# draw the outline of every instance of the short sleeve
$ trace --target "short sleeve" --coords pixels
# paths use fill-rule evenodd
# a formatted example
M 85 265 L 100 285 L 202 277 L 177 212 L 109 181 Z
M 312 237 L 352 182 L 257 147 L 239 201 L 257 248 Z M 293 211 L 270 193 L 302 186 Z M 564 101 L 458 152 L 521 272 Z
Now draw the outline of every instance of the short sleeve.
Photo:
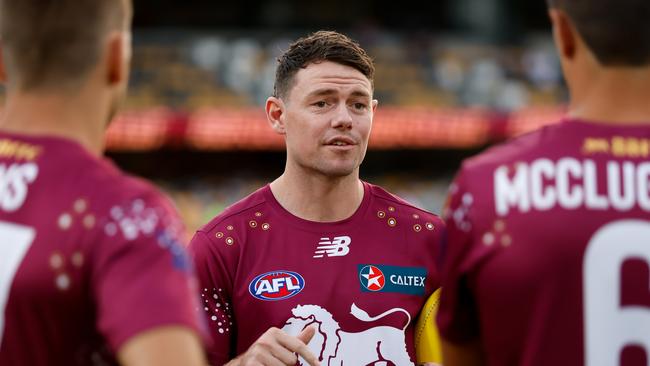
M 212 365 L 219 366 L 224 364 L 235 357 L 236 321 L 232 309 L 233 278 L 235 271 L 232 267 L 236 265 L 236 261 L 220 251 L 218 245 L 226 246 L 227 244 L 213 242 L 204 231 L 198 231 L 190 242 L 190 251 L 196 269 L 199 282 L 201 309 L 204 318 L 208 325 L 208 330 L 211 337 L 211 346 L 208 352 L 209 360 Z M 233 246 L 227 247 L 236 250 Z
M 166 198 L 155 191 L 107 208 L 106 216 L 100 220 L 98 239 L 92 250 L 93 264 L 91 278 L 93 295 L 97 306 L 97 326 L 108 342 L 113 351 L 117 352 L 125 341 L 141 332 L 162 326 L 183 326 L 204 334 L 196 311 L 198 304 L 195 295 L 198 291 L 191 263 L 185 249 L 185 232 L 176 212 Z
M 437 316 L 437 323 L 441 336 L 448 341 L 455 343 L 465 343 L 476 339 L 479 335 L 478 316 L 474 296 L 471 289 L 472 250 L 474 233 L 474 195 L 469 191 L 461 171 L 450 187 L 443 217 L 447 225 L 447 230 L 443 246 L 441 261 L 442 275 L 442 288 L 440 304 Z

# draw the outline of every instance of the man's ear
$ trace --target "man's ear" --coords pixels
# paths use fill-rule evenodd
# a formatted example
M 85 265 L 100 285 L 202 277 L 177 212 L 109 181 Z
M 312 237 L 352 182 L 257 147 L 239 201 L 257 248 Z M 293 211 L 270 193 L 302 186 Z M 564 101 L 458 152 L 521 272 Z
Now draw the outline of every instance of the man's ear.
M 284 119 L 285 107 L 284 103 L 281 98 L 273 97 L 269 97 L 266 102 L 265 108 L 267 119 L 269 123 L 275 132 L 282 135 L 286 134 L 285 122 Z
M 551 8 L 549 11 L 549 16 L 551 20 L 553 28 L 553 34 L 558 52 L 562 58 L 572 61 L 576 53 L 577 37 L 577 32 L 571 23 L 568 16 L 562 10 Z
M 114 32 L 109 37 L 106 53 L 106 82 L 112 86 L 125 82 L 128 77 L 129 72 L 128 71 L 131 55 L 131 40 L 130 33 L 126 32 Z
M 373 99 L 371 103 L 371 108 L 373 115 L 376 111 L 378 106 L 378 100 L 374 99 Z

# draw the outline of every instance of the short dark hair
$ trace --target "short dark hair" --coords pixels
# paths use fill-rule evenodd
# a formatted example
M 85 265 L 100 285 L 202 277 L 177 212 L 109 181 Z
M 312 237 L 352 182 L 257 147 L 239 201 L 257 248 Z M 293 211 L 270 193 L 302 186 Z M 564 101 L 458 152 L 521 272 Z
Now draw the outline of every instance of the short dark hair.
M 580 34 L 601 64 L 608 66 L 644 66 L 650 64 L 650 0 L 547 0 L 550 7 L 564 11 L 570 18 Z
M 0 36 L 2 40 L 3 53 L 10 81 L 14 78 L 19 89 L 26 90 L 44 87 L 65 87 L 80 82 L 98 61 L 102 51 L 103 39 L 110 30 L 124 29 L 129 26 L 132 10 L 131 0 L 0 0 Z
M 279 57 L 274 86 L 274 97 L 285 97 L 292 86 L 294 75 L 302 68 L 306 68 L 309 64 L 329 61 L 352 67 L 361 72 L 373 84 L 375 67 L 371 58 L 359 44 L 345 35 L 332 31 L 319 31 L 299 39 L 290 45 L 289 49 Z

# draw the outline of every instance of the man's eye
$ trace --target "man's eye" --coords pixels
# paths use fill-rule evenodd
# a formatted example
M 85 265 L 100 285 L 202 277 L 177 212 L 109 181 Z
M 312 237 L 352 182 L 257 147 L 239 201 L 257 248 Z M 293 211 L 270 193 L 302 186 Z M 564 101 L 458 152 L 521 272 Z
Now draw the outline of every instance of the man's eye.
M 366 105 L 363 103 L 355 103 L 354 106 L 355 109 L 362 110 L 366 108 Z
M 319 101 L 313 104 L 313 105 L 317 107 L 322 108 L 326 106 L 328 104 L 324 101 Z

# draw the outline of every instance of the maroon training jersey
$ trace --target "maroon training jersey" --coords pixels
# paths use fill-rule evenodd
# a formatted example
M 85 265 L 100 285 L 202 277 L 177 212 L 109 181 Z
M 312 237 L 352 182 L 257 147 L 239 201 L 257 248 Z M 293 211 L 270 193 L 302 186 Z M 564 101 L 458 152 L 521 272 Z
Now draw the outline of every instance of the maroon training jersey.
M 148 184 L 124 175 L 107 161 L 98 159 L 72 141 L 47 137 L 23 137 L 0 132 L 0 365 L 102 365 L 115 363 L 114 353 L 126 340 L 140 332 L 162 325 L 178 325 L 198 329 L 195 295 L 196 283 L 193 279 L 190 261 L 183 249 L 183 228 L 169 202 Z
M 215 346 L 211 354 L 212 364 L 219 365 L 242 353 L 269 328 L 278 327 L 295 336 L 310 324 L 319 328 L 308 346 L 324 365 L 367 365 L 379 362 L 396 365 L 413 365 L 415 359 L 413 340 L 415 319 L 428 296 L 440 286 L 435 260 L 444 226 L 441 220 L 434 215 L 416 208 L 378 187 L 364 183 L 364 198 L 358 210 L 349 218 L 340 222 L 320 223 L 303 220 L 289 213 L 276 201 L 268 185 L 229 208 L 196 233 L 191 245 L 202 290 L 203 305 Z
M 613 126 L 566 119 L 561 123 L 516 139 L 465 162 L 450 190 L 450 201 L 445 213 L 448 229 L 441 304 L 437 320 L 442 336 L 451 342 L 462 343 L 479 340 L 489 365 L 647 365 L 650 354 L 650 126 Z

